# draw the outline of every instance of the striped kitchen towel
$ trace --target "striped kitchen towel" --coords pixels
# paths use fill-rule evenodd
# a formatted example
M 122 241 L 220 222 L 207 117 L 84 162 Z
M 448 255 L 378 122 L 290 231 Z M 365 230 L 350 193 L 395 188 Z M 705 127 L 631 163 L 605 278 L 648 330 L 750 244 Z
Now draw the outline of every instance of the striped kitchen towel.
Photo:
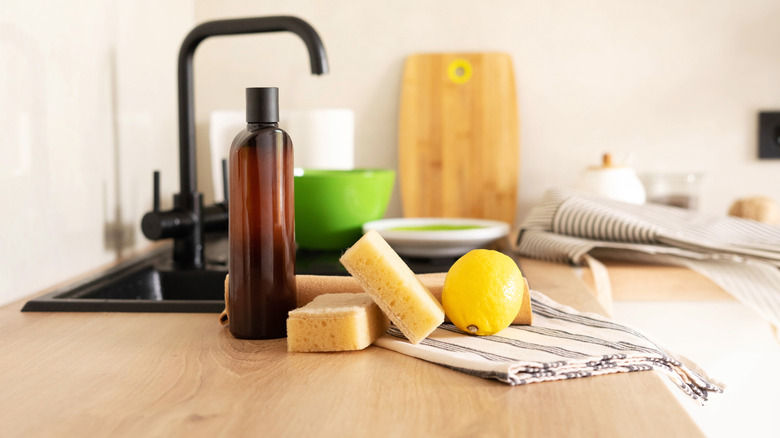
M 517 252 L 524 256 L 551 261 L 586 264 L 588 254 L 596 257 L 628 260 L 641 257 L 642 261 L 685 266 L 706 276 L 736 298 L 761 315 L 776 327 L 780 326 L 780 228 L 749 220 L 724 216 L 708 215 L 678 208 L 654 204 L 634 205 L 565 190 L 552 190 L 547 193 L 541 203 L 534 208 L 522 224 L 517 243 Z
M 636 330 L 599 315 L 580 312 L 556 302 L 537 291 L 531 290 L 534 324 L 530 326 L 513 325 L 492 336 L 469 336 L 450 323 L 444 323 L 418 345 L 410 344 L 401 332 L 393 325 L 383 337 L 375 341 L 375 345 L 444 366 L 468 374 L 484 378 L 492 378 L 511 385 L 517 385 L 602 375 L 614 373 L 655 370 L 667 375 L 679 389 L 702 404 L 712 392 L 722 392 L 721 387 L 706 376 L 702 370 L 688 359 L 677 356 Z

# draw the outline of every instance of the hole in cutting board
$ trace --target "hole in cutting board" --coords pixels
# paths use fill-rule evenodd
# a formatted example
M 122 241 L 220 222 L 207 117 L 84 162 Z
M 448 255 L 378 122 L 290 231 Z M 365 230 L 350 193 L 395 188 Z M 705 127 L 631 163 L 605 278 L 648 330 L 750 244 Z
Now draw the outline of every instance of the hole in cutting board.
M 465 59 L 456 59 L 448 64 L 447 70 L 448 76 L 451 81 L 457 84 L 463 84 L 469 81 L 472 75 L 473 71 L 471 63 Z

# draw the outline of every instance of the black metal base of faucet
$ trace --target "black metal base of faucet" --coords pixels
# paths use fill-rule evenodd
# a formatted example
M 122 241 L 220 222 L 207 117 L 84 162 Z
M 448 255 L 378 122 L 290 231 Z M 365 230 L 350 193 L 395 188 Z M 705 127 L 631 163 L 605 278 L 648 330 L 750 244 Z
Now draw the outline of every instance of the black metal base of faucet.
M 184 215 L 190 215 L 192 218 L 192 222 L 187 232 L 174 239 L 173 260 L 176 267 L 180 269 L 200 269 L 204 267 L 204 251 L 203 208 L 203 200 L 202 195 L 198 192 L 192 192 L 187 194 L 181 193 L 174 196 L 174 209 Z

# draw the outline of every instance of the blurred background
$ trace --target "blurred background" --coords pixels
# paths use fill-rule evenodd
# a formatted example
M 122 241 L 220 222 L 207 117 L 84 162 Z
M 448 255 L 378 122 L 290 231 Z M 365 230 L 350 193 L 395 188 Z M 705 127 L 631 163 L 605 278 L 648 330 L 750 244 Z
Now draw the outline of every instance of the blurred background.
M 627 160 L 639 173 L 660 171 L 699 172 L 704 175 L 699 210 L 722 215 L 736 198 L 758 194 L 780 199 L 779 161 L 757 159 L 758 111 L 780 108 L 780 25 L 780 2 L 759 0 L 730 1 L 664 0 L 654 2 L 598 0 L 588 2 L 519 0 L 482 2 L 455 0 L 368 2 L 356 0 L 229 1 L 179 0 L 154 1 L 80 0 L 41 2 L 3 0 L 0 15 L 0 305 L 112 261 L 123 254 L 150 244 L 140 232 L 140 218 L 152 205 L 152 170 L 160 169 L 163 208 L 171 208 L 171 195 L 178 190 L 178 156 L 176 104 L 176 59 L 182 39 L 195 24 L 212 19 L 286 14 L 300 16 L 319 31 L 329 55 L 331 74 L 311 76 L 303 43 L 291 33 L 207 39 L 194 57 L 199 186 L 209 204 L 214 200 L 208 124 L 211 111 L 243 109 L 245 86 L 280 87 L 282 109 L 349 108 L 355 113 L 355 166 L 397 168 L 399 98 L 404 57 L 417 52 L 498 51 L 510 53 L 514 62 L 520 118 L 521 158 L 518 218 L 522 218 L 549 187 L 571 187 L 585 166 L 598 164 L 603 152 L 611 152 L 616 162 Z M 398 185 L 386 216 L 401 215 Z

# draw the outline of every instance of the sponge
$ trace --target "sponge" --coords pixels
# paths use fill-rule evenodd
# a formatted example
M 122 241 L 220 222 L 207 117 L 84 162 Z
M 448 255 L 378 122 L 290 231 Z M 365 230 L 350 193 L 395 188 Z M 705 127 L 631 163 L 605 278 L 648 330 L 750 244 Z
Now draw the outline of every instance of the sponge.
M 361 350 L 385 333 L 389 326 L 389 320 L 366 293 L 340 293 L 338 294 L 324 294 L 317 297 L 305 306 L 289 312 L 287 323 L 287 336 L 288 352 L 315 352 Z
M 444 311 L 441 305 L 431 293 L 420 281 L 387 242 L 374 230 L 370 230 L 341 256 L 340 260 L 352 276 L 357 279 L 365 291 L 400 330 L 413 345 L 419 343 L 438 327 L 444 320 Z

